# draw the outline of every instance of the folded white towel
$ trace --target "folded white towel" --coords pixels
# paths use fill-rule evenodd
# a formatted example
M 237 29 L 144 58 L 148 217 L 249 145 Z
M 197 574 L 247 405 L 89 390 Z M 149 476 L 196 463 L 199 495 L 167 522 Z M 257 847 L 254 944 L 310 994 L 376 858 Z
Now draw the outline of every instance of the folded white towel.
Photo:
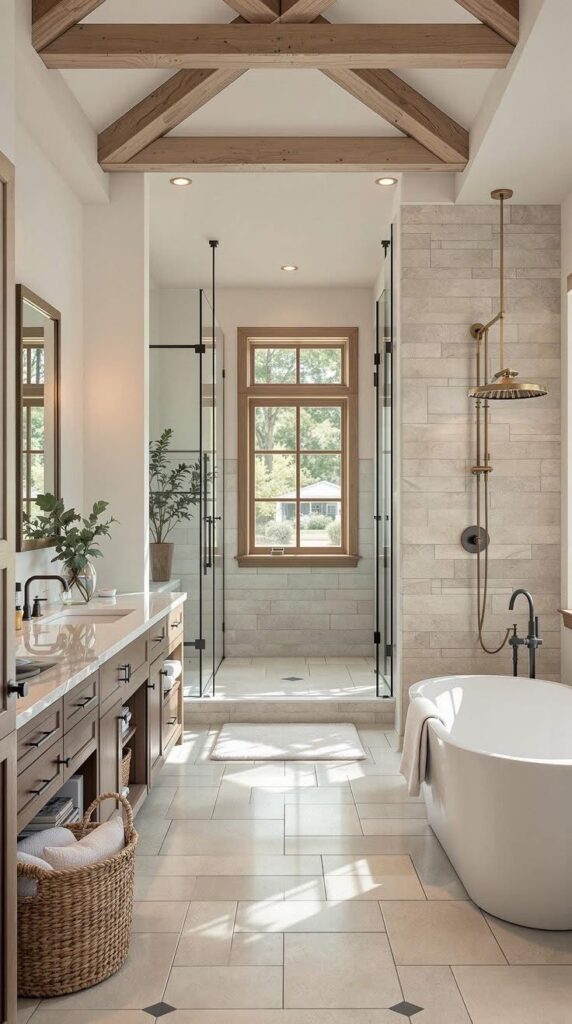
M 122 850 L 125 845 L 125 839 L 124 826 L 121 812 L 117 811 L 105 822 L 92 831 L 88 833 L 72 847 L 45 847 L 45 858 L 53 869 L 60 870 L 84 867 L 108 859 Z
M 402 756 L 399 770 L 407 782 L 409 795 L 418 796 L 420 792 L 420 787 L 426 776 L 428 753 L 428 723 L 432 718 L 441 721 L 435 704 L 426 698 L 418 697 L 410 702 L 407 715 Z
M 171 659 L 166 659 L 163 664 L 163 670 L 170 679 L 177 680 L 181 674 L 183 666 L 181 660 Z

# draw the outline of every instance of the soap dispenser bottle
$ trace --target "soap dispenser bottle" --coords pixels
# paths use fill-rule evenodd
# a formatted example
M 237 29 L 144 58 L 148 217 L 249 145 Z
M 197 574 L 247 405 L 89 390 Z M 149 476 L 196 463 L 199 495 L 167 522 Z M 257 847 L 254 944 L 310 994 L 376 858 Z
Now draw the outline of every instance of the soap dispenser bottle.
M 15 587 L 15 629 L 17 633 L 22 631 L 23 612 L 22 607 L 22 587 L 20 582 L 16 582 Z

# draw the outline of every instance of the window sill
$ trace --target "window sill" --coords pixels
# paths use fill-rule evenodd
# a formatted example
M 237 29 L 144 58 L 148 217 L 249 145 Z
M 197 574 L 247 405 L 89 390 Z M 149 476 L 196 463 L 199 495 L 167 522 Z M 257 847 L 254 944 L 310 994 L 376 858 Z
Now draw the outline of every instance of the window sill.
M 262 568 L 295 567 L 336 568 L 334 569 L 355 568 L 358 564 L 360 559 L 359 555 L 318 555 L 314 554 L 304 555 L 264 555 L 249 554 L 235 556 L 239 567 Z

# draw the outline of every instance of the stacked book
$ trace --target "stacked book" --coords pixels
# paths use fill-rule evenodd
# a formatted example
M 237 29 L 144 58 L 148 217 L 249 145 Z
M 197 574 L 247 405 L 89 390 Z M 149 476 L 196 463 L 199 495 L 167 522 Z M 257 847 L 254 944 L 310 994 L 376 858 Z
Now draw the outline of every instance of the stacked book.
M 79 809 L 75 807 L 73 801 L 69 798 L 56 796 L 49 801 L 38 813 L 26 827 L 22 834 L 25 835 L 38 831 L 54 827 L 67 825 L 80 820 L 80 813 Z

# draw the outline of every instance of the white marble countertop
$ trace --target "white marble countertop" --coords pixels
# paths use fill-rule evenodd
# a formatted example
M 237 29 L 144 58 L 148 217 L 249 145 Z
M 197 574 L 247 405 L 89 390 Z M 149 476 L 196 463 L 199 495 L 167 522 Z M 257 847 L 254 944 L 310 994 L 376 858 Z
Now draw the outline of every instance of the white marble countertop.
M 64 604 L 49 606 L 43 617 L 23 624 L 23 631 L 17 634 L 16 657 L 56 663 L 51 668 L 28 680 L 28 695 L 17 699 L 16 724 L 18 729 L 41 711 L 56 701 L 93 673 L 111 657 L 159 621 L 168 613 L 184 603 L 187 597 L 186 593 L 123 594 L 111 599 L 96 598 L 87 604 L 77 605 Z

